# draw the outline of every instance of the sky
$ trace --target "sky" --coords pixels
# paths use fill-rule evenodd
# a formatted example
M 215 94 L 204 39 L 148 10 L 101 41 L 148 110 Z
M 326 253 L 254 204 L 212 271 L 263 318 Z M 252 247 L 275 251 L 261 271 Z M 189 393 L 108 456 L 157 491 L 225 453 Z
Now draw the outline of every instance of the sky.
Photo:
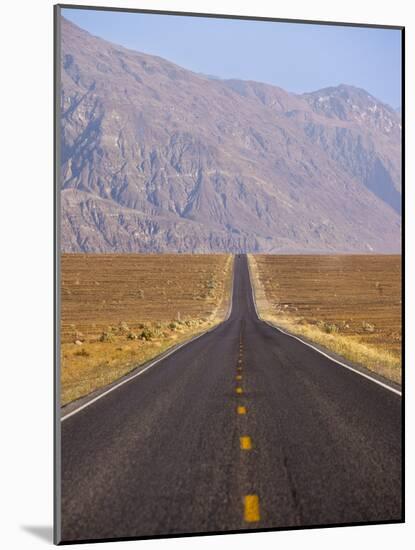
M 363 88 L 377 98 L 395 108 L 401 106 L 401 34 L 400 30 L 259 21 L 211 18 L 72 9 L 62 9 L 62 15 L 93 34 L 112 42 L 142 52 L 160 56 L 192 71 L 222 78 L 234 78 L 264 82 L 279 86 L 290 92 L 300 93 L 314 91 L 325 87 L 347 84 Z

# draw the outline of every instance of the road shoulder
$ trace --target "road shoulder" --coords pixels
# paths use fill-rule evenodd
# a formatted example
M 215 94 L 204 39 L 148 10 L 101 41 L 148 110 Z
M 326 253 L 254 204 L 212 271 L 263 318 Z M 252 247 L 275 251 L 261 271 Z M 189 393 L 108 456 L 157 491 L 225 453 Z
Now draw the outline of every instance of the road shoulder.
M 256 313 L 259 320 L 264 323 L 283 334 L 300 342 L 324 356 L 338 365 L 348 369 L 365 378 L 370 380 L 400 396 L 402 395 L 402 385 L 391 380 L 359 364 L 353 362 L 336 353 L 320 344 L 313 341 L 302 335 L 298 335 L 291 332 L 285 328 L 272 321 L 263 318 L 260 312 L 260 307 L 258 306 L 256 293 L 257 289 L 253 283 L 254 278 L 251 271 L 252 265 L 248 254 L 248 269 L 253 301 Z M 264 295 L 261 300 L 265 300 Z

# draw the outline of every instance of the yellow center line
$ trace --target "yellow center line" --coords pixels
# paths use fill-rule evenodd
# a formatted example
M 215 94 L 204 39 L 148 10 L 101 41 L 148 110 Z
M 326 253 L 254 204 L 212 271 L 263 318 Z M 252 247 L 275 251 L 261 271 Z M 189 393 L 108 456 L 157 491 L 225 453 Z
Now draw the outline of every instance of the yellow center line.
M 237 409 L 237 413 L 240 415 L 244 415 L 248 412 L 247 411 L 245 406 L 238 406 Z
M 238 394 L 242 394 L 243 393 L 243 389 L 241 387 L 237 387 L 236 389 L 236 393 Z
M 260 521 L 259 499 L 257 495 L 251 495 L 253 494 L 244 496 L 244 520 L 247 522 L 256 522 Z
M 240 448 L 243 450 L 251 450 L 252 448 L 252 442 L 250 437 L 248 436 L 241 436 L 240 439 Z
M 236 380 L 242 380 L 242 375 L 236 375 Z

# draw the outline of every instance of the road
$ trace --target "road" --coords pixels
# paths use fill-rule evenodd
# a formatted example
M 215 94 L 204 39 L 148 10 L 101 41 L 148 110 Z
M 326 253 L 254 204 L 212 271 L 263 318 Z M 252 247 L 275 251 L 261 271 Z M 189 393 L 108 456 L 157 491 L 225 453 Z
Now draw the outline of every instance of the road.
M 253 302 L 246 257 L 235 258 L 233 305 L 229 319 L 214 330 L 179 350 L 142 374 L 62 422 L 62 541 L 130 537 L 383 521 L 401 519 L 401 397 L 337 364 L 296 340 L 279 332 L 258 319 Z

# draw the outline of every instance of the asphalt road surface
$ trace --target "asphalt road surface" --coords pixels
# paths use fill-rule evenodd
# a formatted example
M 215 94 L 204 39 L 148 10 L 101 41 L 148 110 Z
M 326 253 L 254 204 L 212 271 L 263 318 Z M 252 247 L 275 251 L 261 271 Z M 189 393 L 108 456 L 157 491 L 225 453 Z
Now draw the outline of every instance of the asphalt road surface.
M 62 522 L 61 541 L 149 536 L 399 520 L 401 516 L 401 397 L 365 378 L 338 365 L 302 343 L 279 332 L 258 319 L 253 302 L 246 257 L 236 256 L 232 306 L 230 318 L 213 331 L 185 346 L 150 369 L 62 422 Z

